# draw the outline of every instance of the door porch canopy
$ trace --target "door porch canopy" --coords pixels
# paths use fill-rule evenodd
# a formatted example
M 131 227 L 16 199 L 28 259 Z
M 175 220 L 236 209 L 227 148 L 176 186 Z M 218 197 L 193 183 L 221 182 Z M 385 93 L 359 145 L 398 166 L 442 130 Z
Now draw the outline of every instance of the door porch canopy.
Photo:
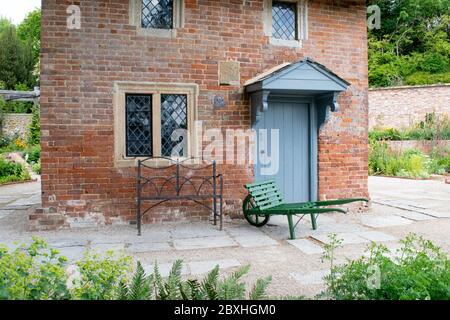
M 322 125 L 329 117 L 330 111 L 335 112 L 339 110 L 339 106 L 337 102 L 337 98 L 340 93 L 346 91 L 350 83 L 336 75 L 331 70 L 309 58 L 306 58 L 302 60 L 294 63 L 287 63 L 277 66 L 244 83 L 245 91 L 250 95 L 251 101 L 251 115 L 252 127 L 258 122 L 262 112 L 268 111 L 269 105 L 268 100 L 270 96 L 278 96 L 310 98 L 314 103 L 317 112 L 318 126 Z

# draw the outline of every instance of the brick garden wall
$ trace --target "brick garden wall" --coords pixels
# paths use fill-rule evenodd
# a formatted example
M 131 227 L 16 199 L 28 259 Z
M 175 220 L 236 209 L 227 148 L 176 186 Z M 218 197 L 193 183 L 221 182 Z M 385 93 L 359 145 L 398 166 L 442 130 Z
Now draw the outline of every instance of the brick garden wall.
M 91 221 L 103 223 L 126 223 L 135 219 L 135 169 L 116 169 L 113 162 L 113 123 L 112 90 L 114 81 L 186 82 L 199 84 L 198 116 L 205 127 L 240 129 L 250 129 L 250 109 L 248 97 L 242 93 L 242 84 L 247 80 L 278 64 L 298 61 L 307 55 L 325 65 L 352 84 L 349 90 L 340 97 L 341 110 L 323 127 L 319 135 L 319 192 L 321 198 L 368 196 L 367 177 L 367 139 L 368 113 L 367 90 L 366 8 L 363 0 L 309 1 L 309 38 L 302 48 L 277 47 L 269 44 L 269 39 L 264 36 L 262 18 L 263 0 L 233 0 L 227 1 L 185 0 L 185 26 L 177 30 L 177 39 L 148 38 L 137 35 L 136 28 L 129 24 L 128 0 L 78 1 L 81 9 L 81 30 L 66 30 L 66 9 L 73 1 L 44 0 L 42 6 L 41 102 L 42 140 L 42 201 L 44 209 L 31 216 L 31 229 L 44 225 L 48 229 Z M 228 215 L 239 215 L 245 192 L 243 184 L 252 181 L 253 171 L 251 166 L 227 166 L 218 167 L 225 177 L 225 208 Z M 155 222 L 184 218 L 205 217 L 205 212 L 189 203 L 174 203 L 173 207 L 152 211 L 146 221 Z M 240 61 L 241 86 L 218 86 L 218 63 L 227 60 Z M 216 94 L 225 95 L 226 107 L 214 110 L 211 99 Z
M 389 88 L 373 89 L 369 90 L 369 128 L 377 127 L 399 128 L 407 127 L 414 123 L 424 120 L 427 113 L 445 114 L 450 116 L 450 84 L 446 85 L 420 86 Z

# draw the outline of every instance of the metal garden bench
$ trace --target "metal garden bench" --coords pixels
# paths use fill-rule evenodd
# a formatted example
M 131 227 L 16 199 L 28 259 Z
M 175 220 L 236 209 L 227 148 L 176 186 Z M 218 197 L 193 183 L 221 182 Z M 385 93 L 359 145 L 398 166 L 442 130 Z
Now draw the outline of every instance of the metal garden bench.
M 300 221 L 306 214 L 310 214 L 313 229 L 317 230 L 317 215 L 322 213 L 337 212 L 348 213 L 344 210 L 339 208 L 329 208 L 326 206 L 337 205 L 341 205 L 353 202 L 362 201 L 368 202 L 368 199 L 362 198 L 355 198 L 299 203 L 285 203 L 278 187 L 272 179 L 271 181 L 262 182 L 250 184 L 246 184 L 245 187 L 249 193 L 243 203 L 243 211 L 245 219 L 252 225 L 257 227 L 261 227 L 268 223 L 271 215 L 286 215 L 288 220 L 290 236 L 291 239 L 295 239 L 295 229 Z M 294 226 L 293 216 L 302 215 Z
M 223 224 L 223 178 L 222 174 L 217 173 L 216 161 L 209 164 L 196 164 L 197 159 L 191 158 L 180 160 L 164 157 L 153 157 L 138 161 L 138 168 L 136 188 L 137 190 L 137 221 L 138 235 L 141 235 L 142 221 L 143 216 L 154 208 L 169 201 L 191 201 L 205 208 L 212 213 L 214 225 L 217 225 L 217 218 L 219 221 L 221 231 Z M 165 165 L 152 166 L 151 161 L 163 161 Z M 144 202 L 152 202 L 154 203 L 144 209 Z

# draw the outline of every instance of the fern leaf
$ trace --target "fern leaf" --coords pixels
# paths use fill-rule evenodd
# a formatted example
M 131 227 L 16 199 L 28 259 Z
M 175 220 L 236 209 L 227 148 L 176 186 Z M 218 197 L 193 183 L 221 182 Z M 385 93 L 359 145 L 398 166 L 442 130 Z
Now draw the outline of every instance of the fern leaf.
M 252 300 L 262 300 L 267 298 L 266 292 L 267 288 L 272 280 L 272 276 L 269 276 L 263 279 L 258 279 L 249 295 L 249 299 Z
M 173 264 L 172 268 L 167 279 L 167 282 L 165 286 L 166 288 L 167 294 L 167 298 L 170 300 L 176 300 L 180 298 L 179 290 L 181 281 L 181 274 L 183 262 L 182 260 L 176 260 Z
M 151 292 L 150 285 L 147 278 L 144 270 L 140 262 L 137 262 L 137 267 L 134 275 L 132 279 L 131 286 L 129 289 L 130 300 L 148 300 L 151 296 Z
M 127 286 L 124 280 L 119 283 L 118 295 L 117 299 L 120 300 L 128 300 L 129 294 Z
M 218 298 L 218 294 L 217 290 L 219 271 L 219 265 L 216 265 L 213 270 L 210 271 L 202 282 L 201 288 L 204 294 L 208 299 L 213 300 L 217 300 Z

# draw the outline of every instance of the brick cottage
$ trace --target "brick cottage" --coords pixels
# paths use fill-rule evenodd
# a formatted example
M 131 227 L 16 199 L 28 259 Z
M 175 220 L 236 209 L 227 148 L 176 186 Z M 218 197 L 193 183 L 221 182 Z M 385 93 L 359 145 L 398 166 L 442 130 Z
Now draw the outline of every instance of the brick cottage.
M 199 141 L 194 125 L 200 121 L 203 129 L 249 131 L 279 129 L 279 156 L 274 173 L 263 175 L 264 163 L 232 163 L 221 160 L 234 148 L 225 143 L 225 152 L 213 152 L 224 180 L 224 213 L 233 217 L 242 217 L 242 200 L 246 197 L 245 183 L 267 179 L 276 179 L 288 201 L 297 201 L 368 196 L 367 143 L 368 111 L 367 38 L 365 1 L 361 0 L 125 0 L 42 0 L 41 102 L 42 154 L 42 208 L 29 215 L 31 230 L 136 222 L 136 160 L 149 157 L 171 156 L 174 129 L 186 129 L 189 134 L 186 150 L 189 156 L 198 156 L 207 143 L 193 147 Z M 210 212 L 197 204 L 181 200 L 167 202 L 147 213 L 144 221 L 152 223 L 174 220 L 207 218 Z M 258 139 L 257 155 L 273 152 L 275 145 L 263 147 Z

